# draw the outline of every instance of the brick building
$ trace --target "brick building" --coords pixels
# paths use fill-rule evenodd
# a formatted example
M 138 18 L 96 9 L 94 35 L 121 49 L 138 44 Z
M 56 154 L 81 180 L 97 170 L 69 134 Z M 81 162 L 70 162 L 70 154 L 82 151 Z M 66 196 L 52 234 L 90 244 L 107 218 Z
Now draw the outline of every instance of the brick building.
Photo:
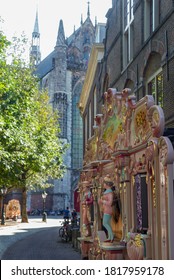
M 112 230 L 115 229 L 115 236 L 123 243 L 128 241 L 127 235 L 129 232 L 140 233 L 142 238 L 144 238 L 147 255 L 142 254 L 142 259 L 174 259 L 174 249 L 173 236 L 174 230 L 172 218 L 174 212 L 173 187 L 174 177 L 173 173 L 174 159 L 174 115 L 173 111 L 174 103 L 174 82 L 172 78 L 174 61 L 174 1 L 170 0 L 165 1 L 149 0 L 112 0 L 112 7 L 107 13 L 106 36 L 103 45 L 94 44 L 79 104 L 79 109 L 83 118 L 84 130 L 84 156 L 83 169 L 79 184 L 79 190 L 82 202 L 84 191 L 83 185 L 87 180 L 95 197 L 93 206 L 95 215 L 91 217 L 94 227 L 93 233 L 94 241 L 101 237 L 97 234 L 102 230 L 101 215 L 98 202 L 102 197 L 104 186 L 104 177 L 109 174 L 121 198 L 121 213 L 122 225 L 112 225 Z M 97 255 L 96 259 L 103 259 L 99 252 L 104 252 L 104 260 L 114 259 L 112 249 L 109 256 L 109 248 L 94 242 L 87 248 L 85 236 L 81 227 L 83 255 L 90 259 Z M 138 123 L 142 121 L 151 124 L 152 131 L 147 132 L 143 126 L 141 132 Z M 151 116 L 149 112 L 157 109 L 161 113 Z M 157 122 L 159 126 L 156 131 L 159 135 L 153 133 Z M 116 231 L 121 229 L 122 233 L 121 239 Z M 146 113 L 142 116 L 143 111 L 140 106 L 146 108 Z M 142 216 L 138 214 L 140 207 Z M 135 165 L 140 168 L 134 170 Z M 99 60 L 99 52 L 102 56 Z M 142 225 L 146 219 L 146 225 Z M 141 227 L 137 226 L 140 221 Z M 138 192 L 141 187 L 141 194 Z M 124 259 L 128 257 L 123 255 Z M 137 118 L 136 107 L 138 114 Z
M 153 95 L 156 104 L 163 108 L 165 115 L 165 122 L 166 134 L 173 134 L 174 122 L 174 113 L 173 115 L 174 100 L 173 96 L 174 90 L 174 82 L 172 78 L 172 74 L 174 70 L 174 2 L 171 0 L 162 1 L 150 0 L 129 0 L 131 1 L 112 0 L 112 7 L 107 13 L 106 37 L 104 43 L 104 56 L 101 62 L 99 62 L 97 67 L 98 71 L 94 76 L 93 82 L 87 93 L 83 88 L 82 96 L 88 94 L 89 99 L 86 98 L 86 102 L 81 111 L 84 117 L 89 114 L 88 106 L 91 101 L 91 119 L 94 119 L 95 115 L 94 112 L 100 113 L 101 107 L 103 103 L 103 93 L 110 87 L 115 88 L 119 91 L 126 87 L 131 89 L 131 92 L 135 94 L 137 101 L 146 95 Z M 93 127 L 89 124 L 86 130 L 86 134 L 86 139 L 93 134 Z M 97 95 L 97 108 L 93 110 L 94 106 L 94 95 Z

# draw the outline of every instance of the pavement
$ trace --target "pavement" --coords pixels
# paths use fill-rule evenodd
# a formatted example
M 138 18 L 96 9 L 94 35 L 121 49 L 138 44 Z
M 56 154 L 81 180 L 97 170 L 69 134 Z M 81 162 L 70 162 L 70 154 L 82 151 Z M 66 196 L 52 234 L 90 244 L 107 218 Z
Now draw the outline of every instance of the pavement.
M 47 259 L 76 260 L 80 260 L 81 256 L 79 250 L 73 248 L 71 242 L 63 243 L 58 236 L 58 230 L 63 220 L 61 217 L 47 217 L 47 222 L 43 222 L 41 216 L 37 217 L 29 217 L 29 223 L 23 223 L 19 220 L 17 221 L 7 220 L 4 226 L 0 225 L 0 260 L 9 259 L 21 259 L 42 260 Z

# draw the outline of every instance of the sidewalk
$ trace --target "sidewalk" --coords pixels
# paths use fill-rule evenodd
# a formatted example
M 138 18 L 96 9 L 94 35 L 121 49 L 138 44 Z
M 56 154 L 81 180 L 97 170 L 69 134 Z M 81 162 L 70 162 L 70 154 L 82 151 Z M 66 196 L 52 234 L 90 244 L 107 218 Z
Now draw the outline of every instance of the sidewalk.
M 43 229 L 44 228 L 57 227 L 61 226 L 62 220 L 60 217 L 49 217 L 47 218 L 47 222 L 42 222 L 42 216 L 38 217 L 34 218 L 36 217 L 29 218 L 29 223 L 21 223 L 20 219 L 17 221 L 7 220 L 5 225 L 4 226 L 0 225 L 0 259 L 2 259 L 1 257 L 8 247 L 9 247 L 19 240 L 20 240 L 37 232 Z

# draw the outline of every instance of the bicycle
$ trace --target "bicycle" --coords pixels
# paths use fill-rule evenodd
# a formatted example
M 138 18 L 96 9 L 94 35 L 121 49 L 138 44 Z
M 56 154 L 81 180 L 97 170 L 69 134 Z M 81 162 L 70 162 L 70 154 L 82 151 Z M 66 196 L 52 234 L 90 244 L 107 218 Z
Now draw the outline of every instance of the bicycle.
M 62 226 L 59 230 L 59 237 L 61 237 L 61 240 L 67 242 L 71 240 L 72 236 L 70 227 L 69 222 L 70 221 L 65 220 L 62 224 Z

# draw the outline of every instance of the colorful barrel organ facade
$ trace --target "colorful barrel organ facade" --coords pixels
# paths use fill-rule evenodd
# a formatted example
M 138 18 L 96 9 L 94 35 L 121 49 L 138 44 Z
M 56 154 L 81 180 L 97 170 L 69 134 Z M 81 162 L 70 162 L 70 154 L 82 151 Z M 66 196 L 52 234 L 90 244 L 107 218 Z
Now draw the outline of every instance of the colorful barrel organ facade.
M 102 113 L 97 115 L 95 119 L 94 133 L 93 137 L 89 139 L 85 149 L 84 162 L 79 184 L 79 191 L 81 206 L 81 236 L 79 239 L 81 243 L 82 254 L 85 258 L 92 259 L 174 259 L 174 223 L 171 221 L 174 214 L 173 173 L 174 151 L 169 138 L 163 136 L 165 120 L 162 108 L 154 104 L 153 96 L 149 95 L 136 102 L 135 96 L 131 94 L 130 89 L 124 89 L 121 93 L 110 87 L 104 95 L 105 99 L 104 104 L 101 109 Z M 113 203 L 113 211 L 111 223 L 114 236 L 114 242 L 105 244 L 106 232 L 102 225 L 103 214 L 102 209 L 98 202 L 104 192 L 103 181 L 104 177 L 109 174 L 112 179 L 114 188 L 113 189 L 115 200 Z M 91 192 L 93 196 L 93 203 L 88 210 L 88 218 L 91 228 L 91 236 L 86 236 L 83 227 L 83 212 L 84 182 L 88 181 Z

